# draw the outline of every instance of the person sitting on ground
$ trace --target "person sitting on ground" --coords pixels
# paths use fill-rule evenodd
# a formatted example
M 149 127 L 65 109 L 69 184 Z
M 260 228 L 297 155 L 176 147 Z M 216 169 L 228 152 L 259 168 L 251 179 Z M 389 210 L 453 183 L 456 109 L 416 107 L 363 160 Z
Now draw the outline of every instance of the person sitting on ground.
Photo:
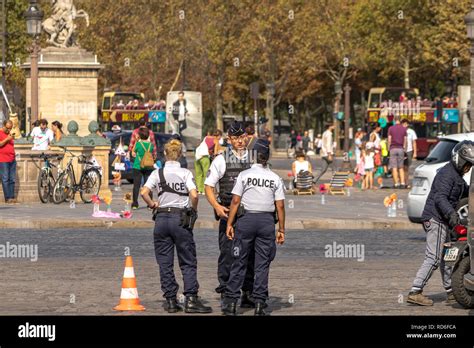
M 298 174 L 307 172 L 312 175 L 312 167 L 310 162 L 306 160 L 305 155 L 302 151 L 296 153 L 296 159 L 292 164 L 292 172 L 295 179 L 294 181 L 297 182 L 297 178 Z

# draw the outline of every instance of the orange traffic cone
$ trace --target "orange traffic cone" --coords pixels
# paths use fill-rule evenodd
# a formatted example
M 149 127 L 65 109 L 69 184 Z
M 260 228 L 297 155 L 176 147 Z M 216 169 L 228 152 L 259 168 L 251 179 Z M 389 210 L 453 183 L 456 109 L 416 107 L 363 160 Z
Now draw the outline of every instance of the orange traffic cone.
M 121 292 L 120 301 L 118 305 L 113 310 L 126 311 L 142 311 L 146 308 L 142 306 L 139 299 L 133 265 L 132 256 L 126 256 L 124 273 Z

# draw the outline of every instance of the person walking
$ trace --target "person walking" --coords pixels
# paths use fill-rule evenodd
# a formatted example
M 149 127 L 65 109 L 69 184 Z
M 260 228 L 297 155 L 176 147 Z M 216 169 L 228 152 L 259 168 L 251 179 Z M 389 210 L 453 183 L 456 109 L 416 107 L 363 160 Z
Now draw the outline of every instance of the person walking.
M 230 274 L 230 271 L 234 258 L 232 251 L 232 242 L 226 237 L 226 229 L 229 211 L 232 199 L 232 191 L 238 175 L 243 171 L 251 167 L 249 152 L 247 148 L 247 136 L 244 131 L 242 123 L 235 121 L 230 126 L 228 130 L 228 138 L 230 142 L 231 148 L 226 150 L 215 158 L 211 164 L 205 183 L 205 191 L 207 199 L 214 210 L 216 220 L 220 221 L 219 226 L 219 254 L 217 271 L 219 286 L 214 290 L 221 295 L 222 300 Z M 251 297 L 253 286 L 254 276 L 253 261 L 247 263 L 247 274 L 242 289 L 241 307 L 248 308 L 253 308 L 255 305 Z M 219 185 L 218 198 L 215 197 L 215 186 Z M 253 255 L 251 252 L 249 260 L 253 260 Z
M 201 144 L 196 148 L 195 153 L 195 163 L 196 183 L 199 195 L 204 195 L 204 184 L 205 178 L 210 166 L 211 161 L 210 158 L 211 151 L 208 145 L 208 138 L 211 138 L 212 142 L 212 149 L 214 146 L 214 139 L 209 131 L 206 137 L 202 140 Z
M 358 131 L 355 135 L 354 140 L 354 149 L 356 161 L 356 165 L 358 165 L 361 159 L 361 155 L 362 143 L 363 132 L 362 131 Z
M 300 151 L 303 150 L 303 144 L 302 139 L 303 139 L 300 132 L 299 131 L 296 137 L 297 143 L 296 147 L 296 151 Z
M 309 133 L 308 131 L 304 131 L 304 134 L 302 138 L 302 145 L 304 153 L 305 153 L 306 155 L 309 150 L 309 145 L 311 141 L 311 138 L 309 137 Z
M 316 151 L 316 154 L 319 155 L 320 155 L 321 147 L 322 147 L 322 143 L 321 134 L 317 134 L 317 136 L 314 143 Z
M 148 128 L 141 128 L 138 130 L 139 140 L 135 144 L 132 150 L 136 155 L 133 164 L 132 168 L 133 186 L 133 196 L 132 209 L 136 210 L 139 206 L 138 201 L 138 197 L 142 181 L 142 178 L 146 182 L 153 171 L 155 162 L 152 155 L 153 150 L 154 146 L 149 139 L 150 137 Z
M 15 157 L 14 142 L 15 133 L 12 133 L 13 123 L 9 120 L 4 120 L 2 129 L 0 129 L 0 173 L 2 182 L 2 186 L 5 202 L 7 204 L 12 204 L 16 203 L 15 194 L 16 171 L 17 165 Z
M 226 227 L 227 238 L 232 242 L 235 260 L 232 264 L 229 279 L 226 285 L 222 311 L 226 315 L 237 315 L 237 302 L 246 277 L 248 262 L 255 262 L 255 285 L 253 291 L 253 297 L 255 301 L 255 315 L 260 316 L 266 315 L 265 309 L 268 296 L 268 285 L 270 265 L 276 254 L 276 243 L 283 244 L 285 240 L 285 201 L 284 187 L 281 178 L 268 168 L 268 162 L 270 155 L 269 142 L 259 138 L 254 147 L 257 159 L 250 169 L 241 172 L 232 191 L 232 201 Z M 279 227 L 275 238 L 275 231 L 276 216 L 278 217 Z M 240 209 L 243 213 L 237 214 Z M 255 255 L 253 260 L 251 254 Z
M 411 165 L 413 160 L 416 160 L 417 156 L 417 146 L 416 141 L 418 138 L 416 133 L 410 126 L 408 119 L 402 120 L 402 125 L 406 128 L 407 132 L 407 139 L 406 158 L 404 162 L 404 166 L 405 176 L 408 184 L 409 182 L 409 169 Z
M 333 156 L 334 143 L 333 140 L 333 132 L 335 128 L 334 124 L 326 125 L 326 129 L 322 136 L 322 144 L 321 151 L 322 167 L 321 172 L 318 177 L 314 181 L 315 183 L 322 177 L 327 170 L 330 164 L 332 164 L 334 159 Z M 331 169 L 334 171 L 334 168 Z
M 395 188 L 406 188 L 404 165 L 405 150 L 407 146 L 407 133 L 406 128 L 401 125 L 398 117 L 396 120 L 396 124 L 390 127 L 388 131 L 388 144 L 390 156 L 389 162 L 389 166 L 392 170 L 393 179 Z
M 425 258 L 417 273 L 407 299 L 408 303 L 424 306 L 432 306 L 434 301 L 423 294 L 423 290 L 435 269 L 440 268 L 444 288 L 447 293 L 447 303 L 454 303 L 455 299 L 451 287 L 451 280 L 452 268 L 447 266 L 443 257 L 444 243 L 449 241 L 450 229 L 461 223 L 460 218 L 456 209 L 463 194 L 468 192 L 469 188 L 463 177 L 471 168 L 474 163 L 474 142 L 465 140 L 456 145 L 453 149 L 450 161 L 439 170 L 434 179 L 422 214 L 423 226 L 426 236 L 426 245 Z
M 197 267 L 196 248 L 193 236 L 193 229 L 194 223 L 197 218 L 198 196 L 192 173 L 188 169 L 182 168 L 177 160 L 181 156 L 182 146 L 179 140 L 173 139 L 165 145 L 166 166 L 153 172 L 146 182 L 141 192 L 142 197 L 149 207 L 155 211 L 154 244 L 156 260 L 159 266 L 161 288 L 163 292 L 163 296 L 166 300 L 165 309 L 170 313 L 175 313 L 182 310 L 178 304 L 177 297 L 179 286 L 176 281 L 173 268 L 174 264 L 174 249 L 176 248 L 179 264 L 183 277 L 185 302 L 183 310 L 187 313 L 212 313 L 212 308 L 203 305 L 198 296 L 199 284 L 197 278 Z M 156 191 L 158 199 L 155 203 L 150 196 L 151 191 Z
M 136 156 L 136 152 L 134 151 L 136 143 L 140 138 L 139 133 L 140 128 L 145 128 L 149 130 L 149 139 L 148 139 L 153 145 L 153 149 L 152 154 L 155 161 L 157 160 L 157 152 L 156 141 L 154 133 L 149 129 L 144 118 L 141 118 L 139 121 L 138 127 L 133 131 L 130 140 L 129 149 L 131 149 L 131 154 L 134 159 Z

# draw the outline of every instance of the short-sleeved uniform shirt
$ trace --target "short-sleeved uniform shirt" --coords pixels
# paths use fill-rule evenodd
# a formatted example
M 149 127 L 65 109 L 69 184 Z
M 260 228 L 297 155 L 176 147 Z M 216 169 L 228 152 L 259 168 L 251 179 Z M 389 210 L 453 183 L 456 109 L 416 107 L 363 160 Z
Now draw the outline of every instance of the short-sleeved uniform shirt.
M 269 169 L 268 167 L 264 167 L 260 164 L 253 164 L 251 168 L 240 173 L 237 179 L 234 187 L 232 193 L 241 197 L 241 204 L 243 205 L 245 210 L 267 212 L 275 212 L 275 201 L 285 199 L 284 186 L 280 177 Z
M 226 161 L 224 155 L 220 154 L 213 160 L 210 167 L 204 184 L 211 187 L 216 187 L 220 179 L 224 176 L 226 169 Z M 243 155 L 239 159 L 243 161 L 248 158 L 248 150 L 246 150 Z M 233 154 L 236 154 L 235 150 Z
M 197 188 L 195 182 L 192 172 L 187 169 L 181 167 L 179 162 L 173 161 L 167 161 L 163 173 L 167 184 L 176 191 L 183 193 L 188 193 L 192 190 Z M 190 201 L 189 196 L 181 196 L 175 193 L 163 192 L 158 198 L 159 208 L 166 208 L 172 207 L 179 208 L 186 208 L 190 207 Z M 160 179 L 158 170 L 154 170 L 145 184 L 145 186 L 156 193 L 162 192 Z

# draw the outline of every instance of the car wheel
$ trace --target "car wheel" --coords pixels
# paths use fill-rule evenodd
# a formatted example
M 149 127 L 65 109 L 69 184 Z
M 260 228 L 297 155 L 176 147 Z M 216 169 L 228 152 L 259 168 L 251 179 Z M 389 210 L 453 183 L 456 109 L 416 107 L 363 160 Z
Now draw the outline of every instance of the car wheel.
M 126 179 L 127 182 L 131 184 L 133 184 L 133 179 Z

